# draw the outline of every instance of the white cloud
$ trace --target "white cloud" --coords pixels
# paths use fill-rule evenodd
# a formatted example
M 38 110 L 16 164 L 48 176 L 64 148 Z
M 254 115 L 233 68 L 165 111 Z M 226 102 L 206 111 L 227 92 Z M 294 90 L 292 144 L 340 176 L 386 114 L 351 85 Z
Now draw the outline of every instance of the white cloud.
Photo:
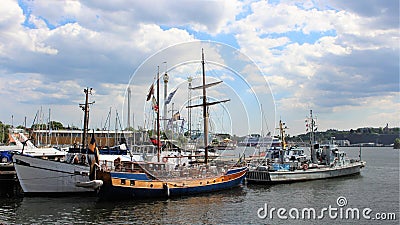
M 168 46 L 205 37 L 218 38 L 226 36 L 236 42 L 241 53 L 246 54 L 258 64 L 259 68 L 243 67 L 243 62 L 250 60 L 242 54 L 242 61 L 232 56 L 226 56 L 221 49 L 206 49 L 206 60 L 229 66 L 232 71 L 216 75 L 230 85 L 233 81 L 246 80 L 255 93 L 266 92 L 266 82 L 263 76 L 253 76 L 261 70 L 270 84 L 279 105 L 286 114 L 316 106 L 321 112 L 338 115 L 347 111 L 357 112 L 365 109 L 371 114 L 356 118 L 353 122 L 346 121 L 349 126 L 363 120 L 377 121 L 379 113 L 369 105 L 386 104 L 394 113 L 398 103 L 390 97 L 398 90 L 399 53 L 398 1 L 370 1 L 366 3 L 355 1 L 308 1 L 299 2 L 288 0 L 278 2 L 258 1 L 191 1 L 184 4 L 180 1 L 118 1 L 2 1 L 0 24 L 0 62 L 1 96 L 8 100 L 4 103 L 10 110 L 1 112 L 0 117 L 9 117 L 13 108 L 28 108 L 35 111 L 42 104 L 49 104 L 64 110 L 70 105 L 80 103 L 83 86 L 91 86 L 97 91 L 95 109 L 106 112 L 110 106 L 115 107 L 123 102 L 124 86 L 134 71 L 147 57 Z M 171 68 L 184 60 L 198 60 L 200 56 L 200 45 L 198 49 L 177 49 L 168 56 L 150 62 L 156 65 L 166 60 Z M 170 80 L 176 83 L 184 82 L 189 75 L 195 75 L 192 66 L 181 65 L 172 72 L 183 74 Z M 143 88 L 136 89 L 135 96 L 142 96 L 149 86 L 141 84 Z M 79 112 L 64 118 L 71 121 L 81 117 Z M 155 66 L 145 71 L 151 79 L 155 73 Z M 26 19 L 17 3 L 25 4 Z M 395 118 L 389 110 L 382 113 L 388 118 Z M 16 90 L 24 90 L 17 96 L 11 96 Z M 379 102 L 378 99 L 391 99 L 390 102 Z M 32 29 L 22 24 L 28 24 L 36 28 Z M 233 57 L 238 63 L 232 65 Z M 99 119 L 101 113 L 92 117 Z M 222 69 L 213 64 L 215 70 Z

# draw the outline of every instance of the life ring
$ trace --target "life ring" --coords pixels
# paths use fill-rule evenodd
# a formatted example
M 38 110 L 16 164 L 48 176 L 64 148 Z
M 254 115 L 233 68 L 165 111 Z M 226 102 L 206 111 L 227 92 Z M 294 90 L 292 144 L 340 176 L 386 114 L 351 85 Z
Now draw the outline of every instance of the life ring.
M 167 157 L 163 157 L 162 160 L 164 163 L 168 162 L 168 158 Z
M 303 164 L 302 168 L 304 169 L 302 170 L 307 170 L 308 168 L 308 164 Z

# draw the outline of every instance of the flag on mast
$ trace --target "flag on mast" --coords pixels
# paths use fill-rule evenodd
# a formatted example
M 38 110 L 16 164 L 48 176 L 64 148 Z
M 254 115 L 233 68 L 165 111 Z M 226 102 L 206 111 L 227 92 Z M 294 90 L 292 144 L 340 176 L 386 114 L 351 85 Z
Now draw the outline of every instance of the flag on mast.
M 158 112 L 158 106 L 156 98 L 153 96 L 152 98 L 152 102 L 153 106 L 152 106 L 154 111 Z
M 179 111 L 173 115 L 173 121 L 181 120 L 180 119 L 180 115 Z
M 178 88 L 177 88 L 172 92 L 171 92 L 165 102 L 165 104 L 169 104 L 172 99 Z
M 151 97 L 154 93 L 154 84 L 152 84 L 149 89 L 149 93 L 147 95 L 146 101 L 149 101 Z

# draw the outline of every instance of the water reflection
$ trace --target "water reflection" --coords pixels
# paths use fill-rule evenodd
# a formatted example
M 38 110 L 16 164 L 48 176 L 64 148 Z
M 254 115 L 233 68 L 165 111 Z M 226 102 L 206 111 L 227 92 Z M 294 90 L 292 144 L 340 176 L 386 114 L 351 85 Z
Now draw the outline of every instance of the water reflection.
M 100 201 L 95 197 L 67 197 L 57 198 L 35 197 L 24 197 L 17 205 L 9 207 L 10 210 L 15 209 L 14 216 L 10 213 L 6 213 L 10 218 L 13 217 L 16 219 L 8 222 L 22 224 L 64 223 L 92 223 L 96 224 L 103 223 L 107 224 L 124 223 L 148 223 L 152 224 L 165 223 L 184 224 L 191 223 L 219 223 L 219 219 L 224 215 L 223 211 L 228 213 L 239 209 L 231 208 L 236 205 L 242 204 L 245 198 L 246 192 L 243 188 L 239 187 L 226 191 L 207 194 L 196 196 L 192 196 L 160 200 L 147 200 L 112 202 Z
M 397 212 L 397 219 L 399 210 L 399 152 L 388 148 L 366 148 L 362 155 L 367 162 L 367 167 L 363 168 L 360 175 L 332 179 L 276 185 L 247 185 L 231 190 L 189 197 L 155 200 L 103 202 L 94 197 L 62 197 L 58 198 L 42 197 L 0 198 L 0 224 L 74 224 L 78 223 L 89 224 L 208 224 L 310 224 L 365 224 L 369 222 L 365 220 L 356 221 L 332 220 L 328 219 L 315 221 L 303 220 L 263 220 L 257 217 L 257 210 L 267 202 L 269 207 L 298 208 L 312 207 L 318 209 L 331 205 L 336 207 L 336 201 L 339 196 L 346 197 L 349 207 L 355 207 L 362 208 L 369 207 L 375 212 Z M 344 149 L 351 154 L 358 154 L 358 149 Z M 375 221 L 375 224 L 385 224 L 392 221 Z

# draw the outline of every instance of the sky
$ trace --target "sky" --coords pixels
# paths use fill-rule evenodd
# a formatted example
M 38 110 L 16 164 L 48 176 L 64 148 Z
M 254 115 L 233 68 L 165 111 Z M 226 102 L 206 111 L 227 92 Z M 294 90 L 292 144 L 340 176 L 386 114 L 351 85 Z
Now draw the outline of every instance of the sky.
M 21 0 L 2 0 L 0 11 L 0 121 L 17 126 L 24 124 L 25 118 L 29 127 L 35 121 L 47 121 L 49 117 L 64 124 L 82 127 L 83 112 L 78 105 L 84 102 L 83 88 L 90 87 L 94 89 L 89 101 L 96 101 L 91 107 L 90 128 L 106 127 L 108 114 L 112 113 L 110 124 L 114 124 L 117 112 L 123 126 L 127 125 L 127 86 L 132 89 L 132 119 L 135 127 L 148 125 L 152 117 L 151 103 L 145 101 L 147 92 L 159 70 L 161 74 L 167 71 L 170 77 L 168 92 L 178 88 L 173 100 L 175 107 L 181 110 L 182 118 L 186 115 L 188 76 L 194 76 L 193 85 L 200 85 L 198 64 L 201 59 L 201 48 L 204 48 L 209 82 L 220 81 L 224 83 L 209 89 L 210 99 L 220 100 L 227 98 L 232 100 L 209 110 L 216 132 L 231 132 L 241 136 L 249 133 L 274 132 L 279 120 L 286 122 L 288 135 L 306 133 L 305 120 L 311 109 L 316 118 L 320 132 L 329 129 L 347 130 L 363 127 L 400 127 L 399 62 L 399 1 L 387 0 L 344 1 L 334 0 L 294 1 L 290 0 L 256 1 L 249 0 L 203 1 L 192 0 L 184 1 L 132 1 L 126 0 L 104 1 L 53 0 L 47 1 Z M 193 101 L 199 100 L 200 93 L 193 92 Z M 171 102 L 166 110 L 173 113 Z

